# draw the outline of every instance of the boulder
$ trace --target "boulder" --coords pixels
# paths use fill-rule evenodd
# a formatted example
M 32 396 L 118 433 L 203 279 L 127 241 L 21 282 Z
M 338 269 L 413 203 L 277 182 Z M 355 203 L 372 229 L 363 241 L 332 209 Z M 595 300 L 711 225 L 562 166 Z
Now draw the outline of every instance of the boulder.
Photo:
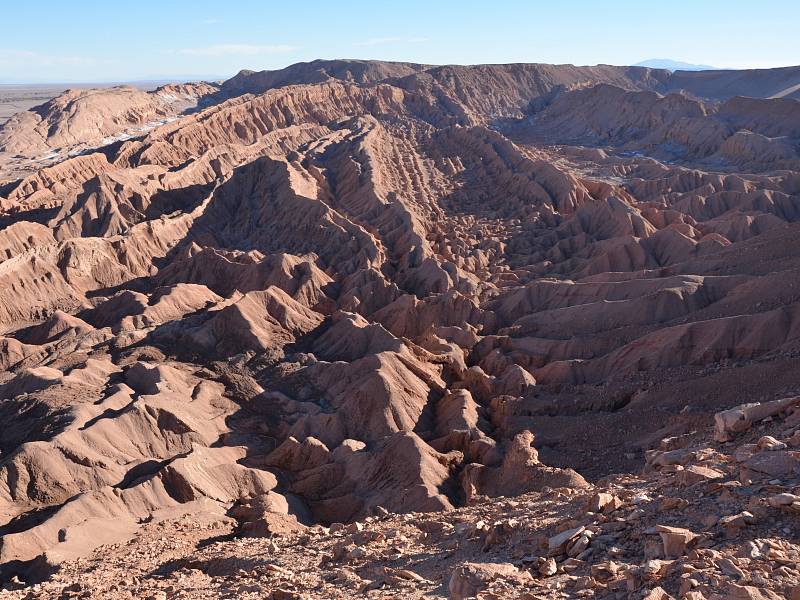
M 723 478 L 725 474 L 715 469 L 698 465 L 690 465 L 677 473 L 677 480 L 681 486 L 690 486 L 699 483 L 711 481 Z
M 730 441 L 736 433 L 740 433 L 749 429 L 753 423 L 777 414 L 800 403 L 800 397 L 789 397 L 769 402 L 744 404 L 715 414 L 715 439 L 720 442 Z
M 656 525 L 656 532 L 660 534 L 662 541 L 665 556 L 669 558 L 678 558 L 684 554 L 689 544 L 699 536 L 685 528 L 674 527 L 663 525 Z

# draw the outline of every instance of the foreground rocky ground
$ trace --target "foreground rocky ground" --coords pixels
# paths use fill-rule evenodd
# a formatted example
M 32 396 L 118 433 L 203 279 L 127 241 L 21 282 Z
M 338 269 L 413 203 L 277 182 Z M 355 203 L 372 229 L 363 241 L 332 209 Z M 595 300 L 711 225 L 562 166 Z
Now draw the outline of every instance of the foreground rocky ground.
M 555 488 L 511 498 L 476 498 L 466 507 L 439 513 L 390 514 L 379 507 L 375 515 L 349 524 L 318 525 L 268 537 L 242 537 L 231 518 L 208 512 L 150 518 L 129 542 L 98 547 L 91 556 L 65 563 L 50 581 L 28 587 L 6 584 L 1 598 L 267 598 L 280 599 L 368 597 L 379 598 L 605 598 L 778 600 L 800 598 L 800 494 L 800 396 L 771 403 L 745 406 L 719 414 L 714 440 L 707 431 L 661 440 L 660 449 L 648 452 L 646 468 L 639 474 L 609 476 L 586 489 Z

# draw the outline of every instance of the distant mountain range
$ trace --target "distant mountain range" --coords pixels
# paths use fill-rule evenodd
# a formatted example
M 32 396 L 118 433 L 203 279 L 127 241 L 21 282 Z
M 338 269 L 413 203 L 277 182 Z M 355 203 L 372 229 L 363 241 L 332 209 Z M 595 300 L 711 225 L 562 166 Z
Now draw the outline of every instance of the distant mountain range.
M 681 70 L 688 71 L 718 70 L 717 68 L 709 65 L 695 64 L 668 59 L 649 59 L 638 63 L 633 66 L 640 66 L 654 68 L 667 69 L 673 71 Z

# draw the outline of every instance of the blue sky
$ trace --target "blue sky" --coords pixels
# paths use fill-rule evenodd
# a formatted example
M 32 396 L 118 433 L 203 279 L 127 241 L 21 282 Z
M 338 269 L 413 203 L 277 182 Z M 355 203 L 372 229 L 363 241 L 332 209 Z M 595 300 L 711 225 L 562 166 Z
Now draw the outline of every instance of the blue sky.
M 526 62 L 632 64 L 650 58 L 666 58 L 727 68 L 754 68 L 800 64 L 800 43 L 797 30 L 800 19 L 800 0 L 730 0 L 614 1 L 461 1 L 409 0 L 391 2 L 234 0 L 221 1 L 145 0 L 126 2 L 91 0 L 40 0 L 36 2 L 4 0 L 0 9 L 3 21 L 0 39 L 0 82 L 91 82 L 234 75 L 240 68 L 269 69 L 316 58 L 369 58 L 443 64 Z

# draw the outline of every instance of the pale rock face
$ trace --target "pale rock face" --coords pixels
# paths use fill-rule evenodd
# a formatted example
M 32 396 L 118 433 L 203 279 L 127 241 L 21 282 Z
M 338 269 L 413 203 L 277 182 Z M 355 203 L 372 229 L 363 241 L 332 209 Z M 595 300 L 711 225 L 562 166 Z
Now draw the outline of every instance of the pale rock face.
M 317 567 L 346 560 L 326 582 L 352 583 L 350 597 L 386 586 L 424 587 L 446 580 L 454 597 L 501 593 L 543 580 L 543 595 L 603 586 L 611 593 L 661 594 L 726 593 L 688 567 L 678 575 L 651 561 L 710 561 L 709 540 L 739 539 L 750 527 L 797 512 L 798 438 L 796 355 L 800 346 L 800 174 L 796 68 L 688 76 L 647 68 L 524 64 L 439 67 L 369 61 L 313 61 L 278 71 L 241 73 L 222 85 L 188 84 L 144 92 L 129 88 L 70 91 L 0 126 L 0 463 L 0 577 L 5 581 L 103 551 L 184 516 L 246 537 L 253 546 L 309 536 L 336 522 L 324 554 L 314 558 Z M 796 549 L 787 542 L 758 543 L 757 554 L 782 557 L 768 573 L 741 561 L 722 562 L 729 573 L 754 570 L 754 587 L 787 590 Z M 430 551 L 467 557 L 434 573 L 390 566 L 417 542 L 421 530 Z M 545 530 L 535 541 L 512 513 L 514 496 L 532 497 Z M 419 518 L 426 529 L 393 533 L 375 522 Z M 189 575 L 202 591 L 226 563 L 218 561 Z M 274 572 L 285 598 L 300 586 L 283 568 Z M 555 507 L 579 511 L 556 524 L 543 515 Z M 739 487 L 769 490 L 745 506 Z M 361 569 L 381 546 L 382 570 Z M 706 501 L 717 494 L 726 512 L 710 514 Z M 714 421 L 716 440 L 693 445 Z M 496 499 L 510 514 L 489 512 L 487 499 Z M 463 523 L 434 520 L 467 513 Z

